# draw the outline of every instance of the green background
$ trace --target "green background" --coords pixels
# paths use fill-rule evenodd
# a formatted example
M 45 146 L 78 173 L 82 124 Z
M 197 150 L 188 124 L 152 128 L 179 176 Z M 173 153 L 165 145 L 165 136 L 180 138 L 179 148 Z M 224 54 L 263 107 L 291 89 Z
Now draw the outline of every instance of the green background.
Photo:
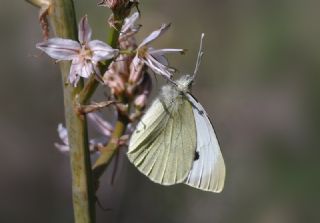
M 136 222 L 219 223 L 281 223 L 320 222 L 320 161 L 320 103 L 320 26 L 319 1 L 280 0 L 276 1 L 250 0 L 209 0 L 140 1 L 142 31 L 138 35 L 139 42 L 162 23 L 172 22 L 172 29 L 154 44 L 158 48 L 188 48 L 188 53 L 183 56 L 170 56 L 171 64 L 183 73 L 193 71 L 201 32 L 205 32 L 205 54 L 193 92 L 206 109 L 213 121 L 227 167 L 227 173 L 224 191 L 220 194 L 202 192 L 183 185 L 167 187 L 154 184 L 141 174 L 129 163 L 124 155 L 114 184 L 110 185 L 110 170 L 105 174 L 98 195 L 103 206 L 112 210 L 106 211 L 97 208 L 98 222 L 109 222 L 132 223 Z M 63 121 L 61 83 L 58 68 L 52 60 L 35 49 L 35 44 L 41 40 L 41 32 L 37 21 L 38 11 L 23 1 L 2 1 L 0 8 L 0 73 L 0 223 L 35 223 L 39 222 L 54 223 L 72 222 L 73 217 L 72 210 L 69 158 L 55 149 L 53 143 L 59 140 L 56 132 L 57 124 Z M 77 17 L 87 14 L 94 31 L 94 38 L 106 40 L 109 11 L 96 5 L 96 1 L 76 0 Z M 162 81 L 154 81 L 155 93 Z

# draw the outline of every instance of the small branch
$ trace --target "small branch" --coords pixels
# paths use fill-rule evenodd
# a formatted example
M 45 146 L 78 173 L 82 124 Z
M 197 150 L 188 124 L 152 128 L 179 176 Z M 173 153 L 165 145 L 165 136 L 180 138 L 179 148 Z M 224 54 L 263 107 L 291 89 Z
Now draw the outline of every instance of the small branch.
M 103 101 L 105 102 L 93 103 L 89 105 L 77 105 L 76 108 L 78 114 L 85 114 L 93 112 L 109 106 L 115 104 L 119 103 L 115 101 Z
M 96 182 L 97 185 L 99 180 L 99 179 L 104 172 L 111 160 L 113 156 L 121 144 L 122 143 L 118 143 L 121 141 L 121 136 L 125 133 L 128 122 L 128 121 L 127 117 L 126 117 L 119 115 L 118 121 L 117 121 L 113 132 L 111 138 L 106 146 L 100 150 L 101 153 L 99 157 L 96 161 L 93 166 L 93 176 Z M 97 186 L 96 189 L 98 189 Z

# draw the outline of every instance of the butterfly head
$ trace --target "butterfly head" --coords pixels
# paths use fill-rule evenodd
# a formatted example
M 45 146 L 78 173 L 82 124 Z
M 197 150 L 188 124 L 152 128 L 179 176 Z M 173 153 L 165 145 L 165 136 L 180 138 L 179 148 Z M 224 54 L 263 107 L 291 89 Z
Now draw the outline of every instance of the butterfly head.
M 192 85 L 194 79 L 194 75 L 185 75 L 183 76 L 179 79 L 176 81 L 176 86 L 178 91 L 185 93 L 187 93 L 190 89 Z

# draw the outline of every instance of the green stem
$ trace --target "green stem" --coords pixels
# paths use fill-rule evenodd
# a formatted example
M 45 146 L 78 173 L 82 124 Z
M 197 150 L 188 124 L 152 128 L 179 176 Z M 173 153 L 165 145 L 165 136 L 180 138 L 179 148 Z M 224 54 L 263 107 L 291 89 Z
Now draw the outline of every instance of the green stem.
M 99 157 L 96 161 L 93 166 L 93 175 L 96 182 L 98 182 L 100 177 L 104 172 L 111 160 L 111 159 L 117 150 L 119 146 L 119 141 L 120 137 L 124 134 L 128 123 L 128 119 L 127 118 L 120 115 L 117 122 L 116 121 L 115 127 L 108 144 L 101 151 L 101 153 Z
M 94 180 L 96 184 L 96 190 L 98 189 L 98 185 L 99 179 L 104 172 L 111 160 L 113 156 L 116 152 L 119 146 L 118 142 L 120 138 L 125 132 L 128 123 L 126 117 L 124 117 L 118 112 L 119 116 L 117 121 L 113 132 L 108 144 L 101 151 L 100 155 L 96 161 L 93 166 L 93 174 Z M 79 100 L 80 104 L 86 104 L 98 86 L 98 82 L 94 78 L 90 78 L 89 80 L 80 94 Z M 111 27 L 108 38 L 108 43 L 111 47 L 116 48 L 117 46 L 121 28 L 123 24 L 123 20 L 122 18 L 118 24 L 117 22 L 117 27 Z M 103 67 L 102 71 L 104 72 L 108 67 L 113 60 L 108 60 Z
M 79 82 L 77 87 L 73 87 L 69 84 L 67 84 L 67 79 L 70 69 L 70 62 L 59 62 L 60 68 L 62 75 L 66 124 L 68 131 L 68 135 L 70 150 L 70 156 L 72 180 L 72 188 L 75 223 L 95 223 L 95 195 L 93 186 L 91 166 L 90 156 L 88 144 L 86 117 L 76 113 L 74 108 L 75 98 L 83 88 L 83 80 Z M 56 36 L 64 38 L 77 40 L 77 26 L 73 0 L 50 0 L 50 17 L 52 26 Z M 27 1 L 38 6 L 37 3 L 44 1 L 29 0 Z

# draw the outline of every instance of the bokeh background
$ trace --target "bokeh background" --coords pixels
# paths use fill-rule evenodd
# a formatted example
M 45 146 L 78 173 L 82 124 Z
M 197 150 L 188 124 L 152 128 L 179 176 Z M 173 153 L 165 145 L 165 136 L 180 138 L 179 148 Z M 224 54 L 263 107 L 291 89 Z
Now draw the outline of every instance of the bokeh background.
M 165 187 L 153 183 L 141 174 L 124 158 L 115 183 L 110 186 L 110 173 L 105 174 L 98 194 L 102 205 L 112 211 L 104 211 L 98 208 L 98 222 L 132 223 L 136 222 L 217 223 L 283 223 L 320 222 L 320 103 L 320 26 L 319 1 L 279 0 L 275 1 L 253 0 L 209 0 L 145 1 L 141 0 L 142 30 L 138 36 L 140 40 L 163 22 L 172 22 L 172 29 L 154 44 L 158 47 L 180 47 L 190 49 L 186 55 L 170 57 L 171 63 L 182 72 L 193 71 L 201 31 L 206 33 L 205 54 L 193 93 L 202 103 L 213 120 L 226 163 L 227 173 L 224 191 L 220 195 L 202 192 L 183 185 Z M 0 223 L 35 223 L 39 222 L 56 223 L 68 223 L 73 221 L 69 161 L 69 157 L 55 150 L 53 143 L 58 141 L 56 130 L 57 124 L 63 121 L 61 82 L 57 66 L 46 56 L 40 56 L 34 45 L 41 40 L 41 34 L 37 20 L 38 10 L 23 1 L 2 1 L 0 9 L 0 67 L 1 71 L 0 92 Z M 94 31 L 94 38 L 105 40 L 109 11 L 96 7 L 96 1 L 76 0 L 77 17 L 87 14 Z M 156 89 L 160 83 L 155 83 Z

